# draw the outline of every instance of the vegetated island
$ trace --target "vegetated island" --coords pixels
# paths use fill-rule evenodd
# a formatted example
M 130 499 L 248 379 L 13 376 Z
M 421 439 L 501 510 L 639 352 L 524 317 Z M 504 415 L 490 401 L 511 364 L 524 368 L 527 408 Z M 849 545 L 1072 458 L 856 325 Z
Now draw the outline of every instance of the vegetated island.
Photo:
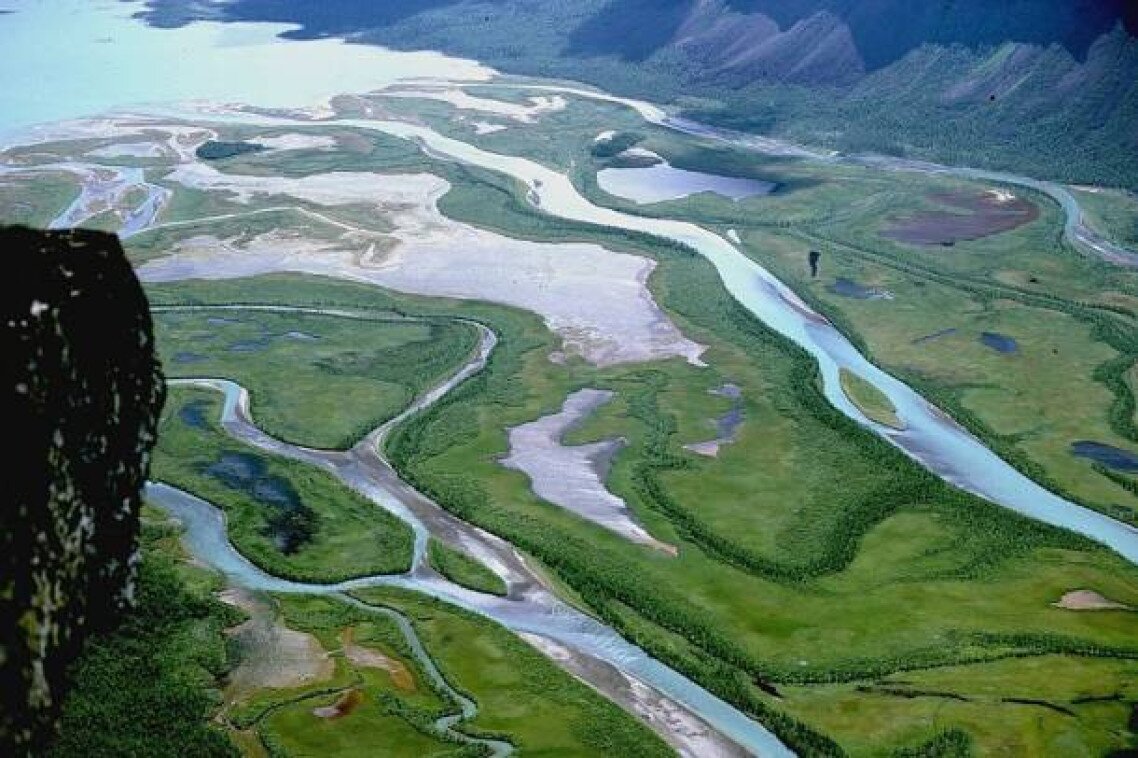
M 888 397 L 872 384 L 860 376 L 845 368 L 840 368 L 840 384 L 847 398 L 867 417 L 871 420 L 898 430 L 903 430 L 905 425 L 896 413 L 896 409 Z

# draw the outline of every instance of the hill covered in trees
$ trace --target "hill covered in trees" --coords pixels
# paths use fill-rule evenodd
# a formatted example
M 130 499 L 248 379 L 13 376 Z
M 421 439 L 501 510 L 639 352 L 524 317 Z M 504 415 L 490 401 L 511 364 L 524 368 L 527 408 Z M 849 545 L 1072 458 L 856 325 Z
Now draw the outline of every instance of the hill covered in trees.
M 288 22 L 301 27 L 285 35 L 304 39 L 343 35 L 353 41 L 406 49 L 433 48 L 482 60 L 507 72 L 571 78 L 682 107 L 686 115 L 715 123 L 849 151 L 881 152 L 1020 171 L 1068 181 L 1138 187 L 1138 6 L 1126 0 L 1017 0 L 999 3 L 960 0 L 914 3 L 903 0 L 578 0 L 552 3 L 541 0 L 342 0 L 281 2 L 240 0 L 222 5 L 181 0 L 152 0 L 142 18 L 158 26 L 176 26 L 197 19 Z

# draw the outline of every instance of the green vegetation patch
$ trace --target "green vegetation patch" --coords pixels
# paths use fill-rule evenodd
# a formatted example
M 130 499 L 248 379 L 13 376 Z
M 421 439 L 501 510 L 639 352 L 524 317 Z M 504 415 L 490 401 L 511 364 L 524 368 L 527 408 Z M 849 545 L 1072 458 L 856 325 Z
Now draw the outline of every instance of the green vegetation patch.
M 782 692 L 790 708 L 836 731 L 849 735 L 846 745 L 851 755 L 875 754 L 880 744 L 903 744 L 911 746 L 906 755 L 1063 755 L 1102 756 L 1132 746 L 1126 725 L 1138 693 L 1138 662 L 1076 660 L 1061 656 L 1040 656 L 942 668 L 850 684 L 811 688 L 789 687 Z M 918 750 L 919 746 L 931 746 L 948 727 L 972 750 L 953 752 Z
M 904 424 L 897 415 L 895 407 L 886 395 L 871 383 L 853 372 L 845 368 L 840 368 L 840 381 L 842 389 L 849 400 L 855 404 L 860 411 L 873 421 L 897 429 L 904 429 Z
M 1088 223 L 1101 234 L 1132 249 L 1138 245 L 1138 194 L 1125 190 L 1102 188 L 1072 188 Z
M 709 345 L 709 370 L 676 361 L 598 371 L 579 362 L 559 367 L 546 359 L 555 342 L 536 317 L 505 308 L 402 297 L 354 284 L 294 276 L 151 287 L 152 298 L 164 301 L 242 297 L 245 301 L 320 302 L 476 317 L 494 328 L 500 341 L 487 370 L 396 431 L 387 451 L 404 476 L 458 514 L 504 537 L 536 557 L 579 595 L 580 602 L 644 648 L 774 728 L 801 751 L 834 752 L 853 736 L 823 726 L 808 713 L 794 714 L 762 689 L 797 682 L 808 687 L 968 661 L 1060 651 L 1073 655 L 1124 654 L 1135 630 L 1129 620 L 1066 612 L 1048 606 L 1072 586 L 1090 587 L 1126 603 L 1138 600 L 1134 572 L 1115 558 L 1068 534 L 1029 521 L 951 489 L 836 412 L 820 394 L 814 365 L 739 311 L 722 291 L 713 270 L 699 259 L 644 245 L 636 238 L 553 223 L 529 225 L 509 191 L 490 184 L 479 196 L 451 192 L 451 208 L 464 208 L 535 236 L 598 240 L 617 248 L 656 252 L 662 259 L 651 286 L 688 336 Z M 657 555 L 535 499 L 525 478 L 500 466 L 506 428 L 556 410 L 569 392 L 584 385 L 614 389 L 618 396 L 581 430 L 588 437 L 622 435 L 630 442 L 615 461 L 608 482 L 658 538 L 680 546 L 678 559 Z M 707 392 L 729 380 L 741 387 L 745 419 L 736 441 L 715 459 L 699 459 L 680 445 L 707 434 L 707 420 L 722 412 L 724 400 Z M 885 749 L 914 744 L 900 738 Z
M 174 387 L 160 421 L 159 442 L 154 456 L 153 477 L 201 496 L 226 511 L 228 535 L 241 553 L 269 573 L 298 581 L 331 582 L 375 574 L 402 573 L 410 568 L 413 535 L 409 527 L 400 520 L 342 485 L 332 475 L 310 466 L 259 452 L 229 437 L 218 424 L 221 402 L 218 392 Z
M 807 355 L 773 334 L 731 300 L 711 266 L 684 250 L 637 235 L 556 220 L 530 209 L 516 183 L 490 172 L 450 167 L 453 189 L 439 202 L 444 214 L 517 237 L 550 241 L 590 241 L 657 259 L 650 285 L 657 300 L 689 338 L 708 345 L 706 369 L 674 361 L 596 369 L 576 360 L 558 366 L 547 360 L 556 343 L 537 317 L 507 308 L 404 297 L 356 285 L 291 276 L 150 287 L 156 300 L 358 303 L 414 314 L 475 317 L 494 328 L 500 342 L 486 370 L 395 431 L 386 450 L 403 477 L 453 512 L 517 545 L 574 590 L 579 602 L 637 644 L 768 725 L 800 753 L 835 754 L 861 744 L 857 728 L 776 698 L 774 693 L 800 686 L 808 691 L 976 662 L 1056 656 L 1097 661 L 1117 672 L 1134 659 L 1135 617 L 1067 611 L 1050 606 L 1064 593 L 1079 586 L 1131 604 L 1138 598 L 1134 568 L 1077 536 L 1030 521 L 949 487 L 830 406 L 819 391 L 816 365 Z M 1015 235 L 1044 251 L 1054 238 L 1055 211 L 1013 233 L 955 247 L 933 279 L 927 252 L 889 248 L 896 270 L 855 278 L 897 292 L 896 300 L 838 302 L 824 289 L 839 266 L 853 265 L 837 245 L 793 235 L 757 202 L 739 210 L 720 202 L 718 212 L 797 286 L 810 248 L 824 250 L 820 280 L 800 288 L 811 303 L 834 302 L 824 313 L 847 329 L 846 307 L 889 309 L 892 323 L 912 326 L 926 303 L 900 317 L 902 285 L 930 293 L 930 314 L 942 293 L 929 283 L 986 281 L 994 295 L 969 308 L 983 315 L 1029 294 L 1038 308 L 1047 285 L 1068 278 L 1089 301 L 1099 293 L 1082 273 L 1094 267 L 1071 253 L 1041 256 L 1007 243 Z M 680 547 L 677 558 L 646 550 L 535 498 L 525 477 L 500 465 L 508 428 L 558 410 L 569 392 L 585 386 L 617 393 L 574 437 L 624 436 L 628 443 L 615 458 L 606 485 L 626 501 L 653 536 Z M 795 219 L 818 224 L 857 216 L 867 237 L 876 239 L 883 208 L 924 186 L 899 182 L 885 195 L 851 190 L 843 168 L 839 181 L 808 182 L 770 202 L 805 206 Z M 929 732 L 926 714 L 904 710 L 888 713 L 898 724 L 875 748 L 880 752 L 962 744 L 954 722 Z M 728 382 L 740 387 L 744 422 L 715 459 L 684 451 L 683 444 L 708 438 L 708 420 L 724 412 L 724 400 L 707 392 Z M 580 139 L 544 146 L 542 129 L 519 130 L 520 150 L 549 152 L 548 162 L 587 166 L 589 141 L 602 128 L 576 107 Z M 996 330 L 1019 338 L 1022 352 L 1006 357 L 977 344 L 977 365 L 1005 367 L 1034 355 L 1033 341 L 1003 324 Z M 810 171 L 780 164 L 777 171 L 810 179 Z M 986 731 L 961 726 L 983 749 Z M 990 708 L 988 724 L 999 724 L 998 708 Z M 877 187 L 898 181 L 881 173 Z
M 1125 377 L 1138 358 L 1138 273 L 1079 254 L 1061 239 L 1063 219 L 1057 204 L 1019 187 L 1002 189 L 1040 206 L 1040 218 L 1015 230 L 948 247 L 897 244 L 878 234 L 890 219 L 920 212 L 929 193 L 980 193 L 992 188 L 981 183 L 912 174 L 873 174 L 842 168 L 843 183 L 834 185 L 846 198 L 838 210 L 822 218 L 783 225 L 737 223 L 744 250 L 781 278 L 844 332 L 866 355 L 944 409 L 1011 464 L 1057 493 L 1124 521 L 1138 523 L 1138 502 L 1130 490 L 1070 453 L 1072 441 L 1093 440 L 1125 448 L 1138 439 L 1134 394 Z M 840 278 L 889 297 L 860 298 L 835 285 Z M 810 249 L 822 251 L 819 276 L 811 277 L 806 255 Z M 985 333 L 1019 348 L 1001 353 L 983 342 Z M 798 198 L 813 205 L 814 189 Z
M 151 520 L 156 514 L 149 514 L 142 531 L 143 554 L 137 585 L 137 606 L 128 612 L 117 630 L 91 638 L 73 670 L 73 689 L 64 700 L 59 739 L 47 754 L 57 758 L 99 756 L 153 755 L 236 756 L 237 752 L 211 720 L 222 704 L 218 682 L 230 665 L 223 630 L 238 621 L 241 614 L 212 597 L 218 586 L 213 574 L 180 561 L 179 530 L 175 524 Z
M 644 139 L 644 135 L 638 132 L 622 131 L 613 134 L 604 139 L 594 139 L 590 151 L 591 155 L 597 158 L 612 158 L 635 146 Z
M 480 336 L 473 325 L 455 321 L 413 321 L 395 314 L 363 314 L 362 319 L 300 313 L 275 313 L 232 309 L 168 311 L 155 313 L 157 343 L 168 377 L 226 377 L 249 389 L 253 419 L 269 434 L 293 443 L 320 448 L 347 447 L 407 406 L 412 399 L 458 369 L 474 350 Z
M 462 729 L 474 734 L 499 736 L 515 744 L 522 754 L 539 754 L 547 751 L 568 755 L 664 756 L 673 754 L 666 744 L 643 724 L 558 667 L 538 651 L 498 624 L 437 600 L 407 591 L 375 588 L 352 593 L 365 602 L 391 607 L 406 614 L 444 677 L 456 689 L 475 701 L 480 713 Z
M 52 220 L 62 213 L 79 194 L 79 188 L 74 177 L 66 173 L 39 172 L 23 176 L 6 176 L 0 183 L 0 222 L 7 224 L 21 224 L 39 228 L 46 228 Z
M 288 755 L 387 756 L 416 756 L 456 749 L 457 744 L 431 728 L 437 718 L 459 712 L 459 705 L 443 691 L 434 688 L 396 622 L 391 617 L 354 606 L 335 598 L 289 595 L 274 597 L 276 623 L 296 633 L 313 635 L 330 655 L 335 668 L 329 676 L 291 687 L 264 688 L 252 693 L 233 694 L 236 699 L 225 717 L 234 734 L 248 734 L 272 754 Z
M 430 565 L 443 576 L 460 585 L 476 591 L 502 596 L 506 595 L 508 591 L 506 584 L 501 578 L 478 561 L 432 537 L 427 548 Z

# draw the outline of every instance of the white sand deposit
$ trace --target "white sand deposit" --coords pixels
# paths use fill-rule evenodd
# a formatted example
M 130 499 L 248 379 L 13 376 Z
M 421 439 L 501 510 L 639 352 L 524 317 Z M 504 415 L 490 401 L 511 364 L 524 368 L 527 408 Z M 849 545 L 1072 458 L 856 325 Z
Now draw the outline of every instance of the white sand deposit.
M 430 174 L 388 174 L 340 172 L 292 178 L 224 174 L 200 162 L 177 167 L 166 179 L 202 190 L 230 193 L 237 202 L 248 203 L 259 197 L 292 198 L 322 206 L 369 205 L 396 229 L 384 235 L 340 223 L 331 238 L 284 231 L 222 238 L 211 234 L 192 235 L 174 247 L 172 256 L 151 261 L 140 267 L 140 275 L 151 282 L 190 278 L 219 279 L 287 271 L 318 274 L 369 282 L 409 293 L 491 301 L 535 311 L 564 342 L 564 350 L 599 365 L 680 357 L 697 364 L 703 347 L 685 338 L 653 301 L 646 282 L 656 263 L 646 258 L 614 252 L 590 243 L 547 244 L 511 239 L 445 218 L 435 203 L 449 188 L 449 182 Z

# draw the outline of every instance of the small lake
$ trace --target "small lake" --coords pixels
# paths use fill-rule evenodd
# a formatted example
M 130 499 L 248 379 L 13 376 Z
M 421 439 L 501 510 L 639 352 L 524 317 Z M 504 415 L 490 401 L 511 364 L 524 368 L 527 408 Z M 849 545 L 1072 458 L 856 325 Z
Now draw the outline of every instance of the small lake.
M 341 39 L 285 40 L 276 35 L 297 28 L 290 24 L 197 22 L 176 28 L 153 28 L 133 17 L 148 6 L 140 0 L 1 0 L 0 8 L 14 12 L 0 14 L 0 42 L 9 75 L 0 77 L 0 135 L 37 124 L 87 116 L 140 105 L 200 100 L 246 103 L 277 108 L 315 105 L 337 93 L 370 91 L 409 77 L 444 77 L 456 80 L 486 81 L 494 71 L 474 61 L 428 52 L 402 52 L 348 43 Z
M 861 300 L 881 300 L 892 299 L 891 293 L 877 288 L 864 285 L 855 280 L 838 276 L 832 284 L 828 285 L 826 289 L 832 293 L 842 297 Z
M 1084 440 L 1071 443 L 1071 453 L 1077 457 L 1086 458 L 1114 470 L 1126 472 L 1138 472 L 1138 453 L 1098 442 Z
M 270 537 L 278 550 L 287 555 L 295 553 L 313 539 L 318 520 L 315 513 L 304 503 L 290 481 L 268 473 L 266 463 L 261 457 L 247 453 L 223 452 L 218 460 L 204 468 L 204 473 L 232 489 L 244 493 L 258 503 L 269 507 L 262 513 L 265 523 L 265 535 Z
M 231 352 L 244 353 L 259 352 L 269 347 L 270 341 L 270 337 L 261 337 L 256 339 L 244 340 L 232 343 L 227 349 Z
M 754 179 L 726 176 L 678 169 L 664 162 L 649 167 L 605 168 L 597 173 L 598 186 L 609 194 L 643 204 L 679 199 L 703 192 L 711 192 L 736 201 L 751 197 L 768 195 L 776 189 L 777 184 Z
M 194 400 L 183 405 L 178 412 L 178 416 L 181 421 L 192 428 L 204 430 L 208 428 L 208 422 L 206 417 L 206 413 L 209 408 L 209 402 L 202 400 Z
M 1019 348 L 1016 340 L 1012 337 L 998 333 L 992 332 L 982 332 L 980 336 L 980 341 L 986 346 L 998 352 L 1005 354 L 1013 354 L 1017 352 Z

